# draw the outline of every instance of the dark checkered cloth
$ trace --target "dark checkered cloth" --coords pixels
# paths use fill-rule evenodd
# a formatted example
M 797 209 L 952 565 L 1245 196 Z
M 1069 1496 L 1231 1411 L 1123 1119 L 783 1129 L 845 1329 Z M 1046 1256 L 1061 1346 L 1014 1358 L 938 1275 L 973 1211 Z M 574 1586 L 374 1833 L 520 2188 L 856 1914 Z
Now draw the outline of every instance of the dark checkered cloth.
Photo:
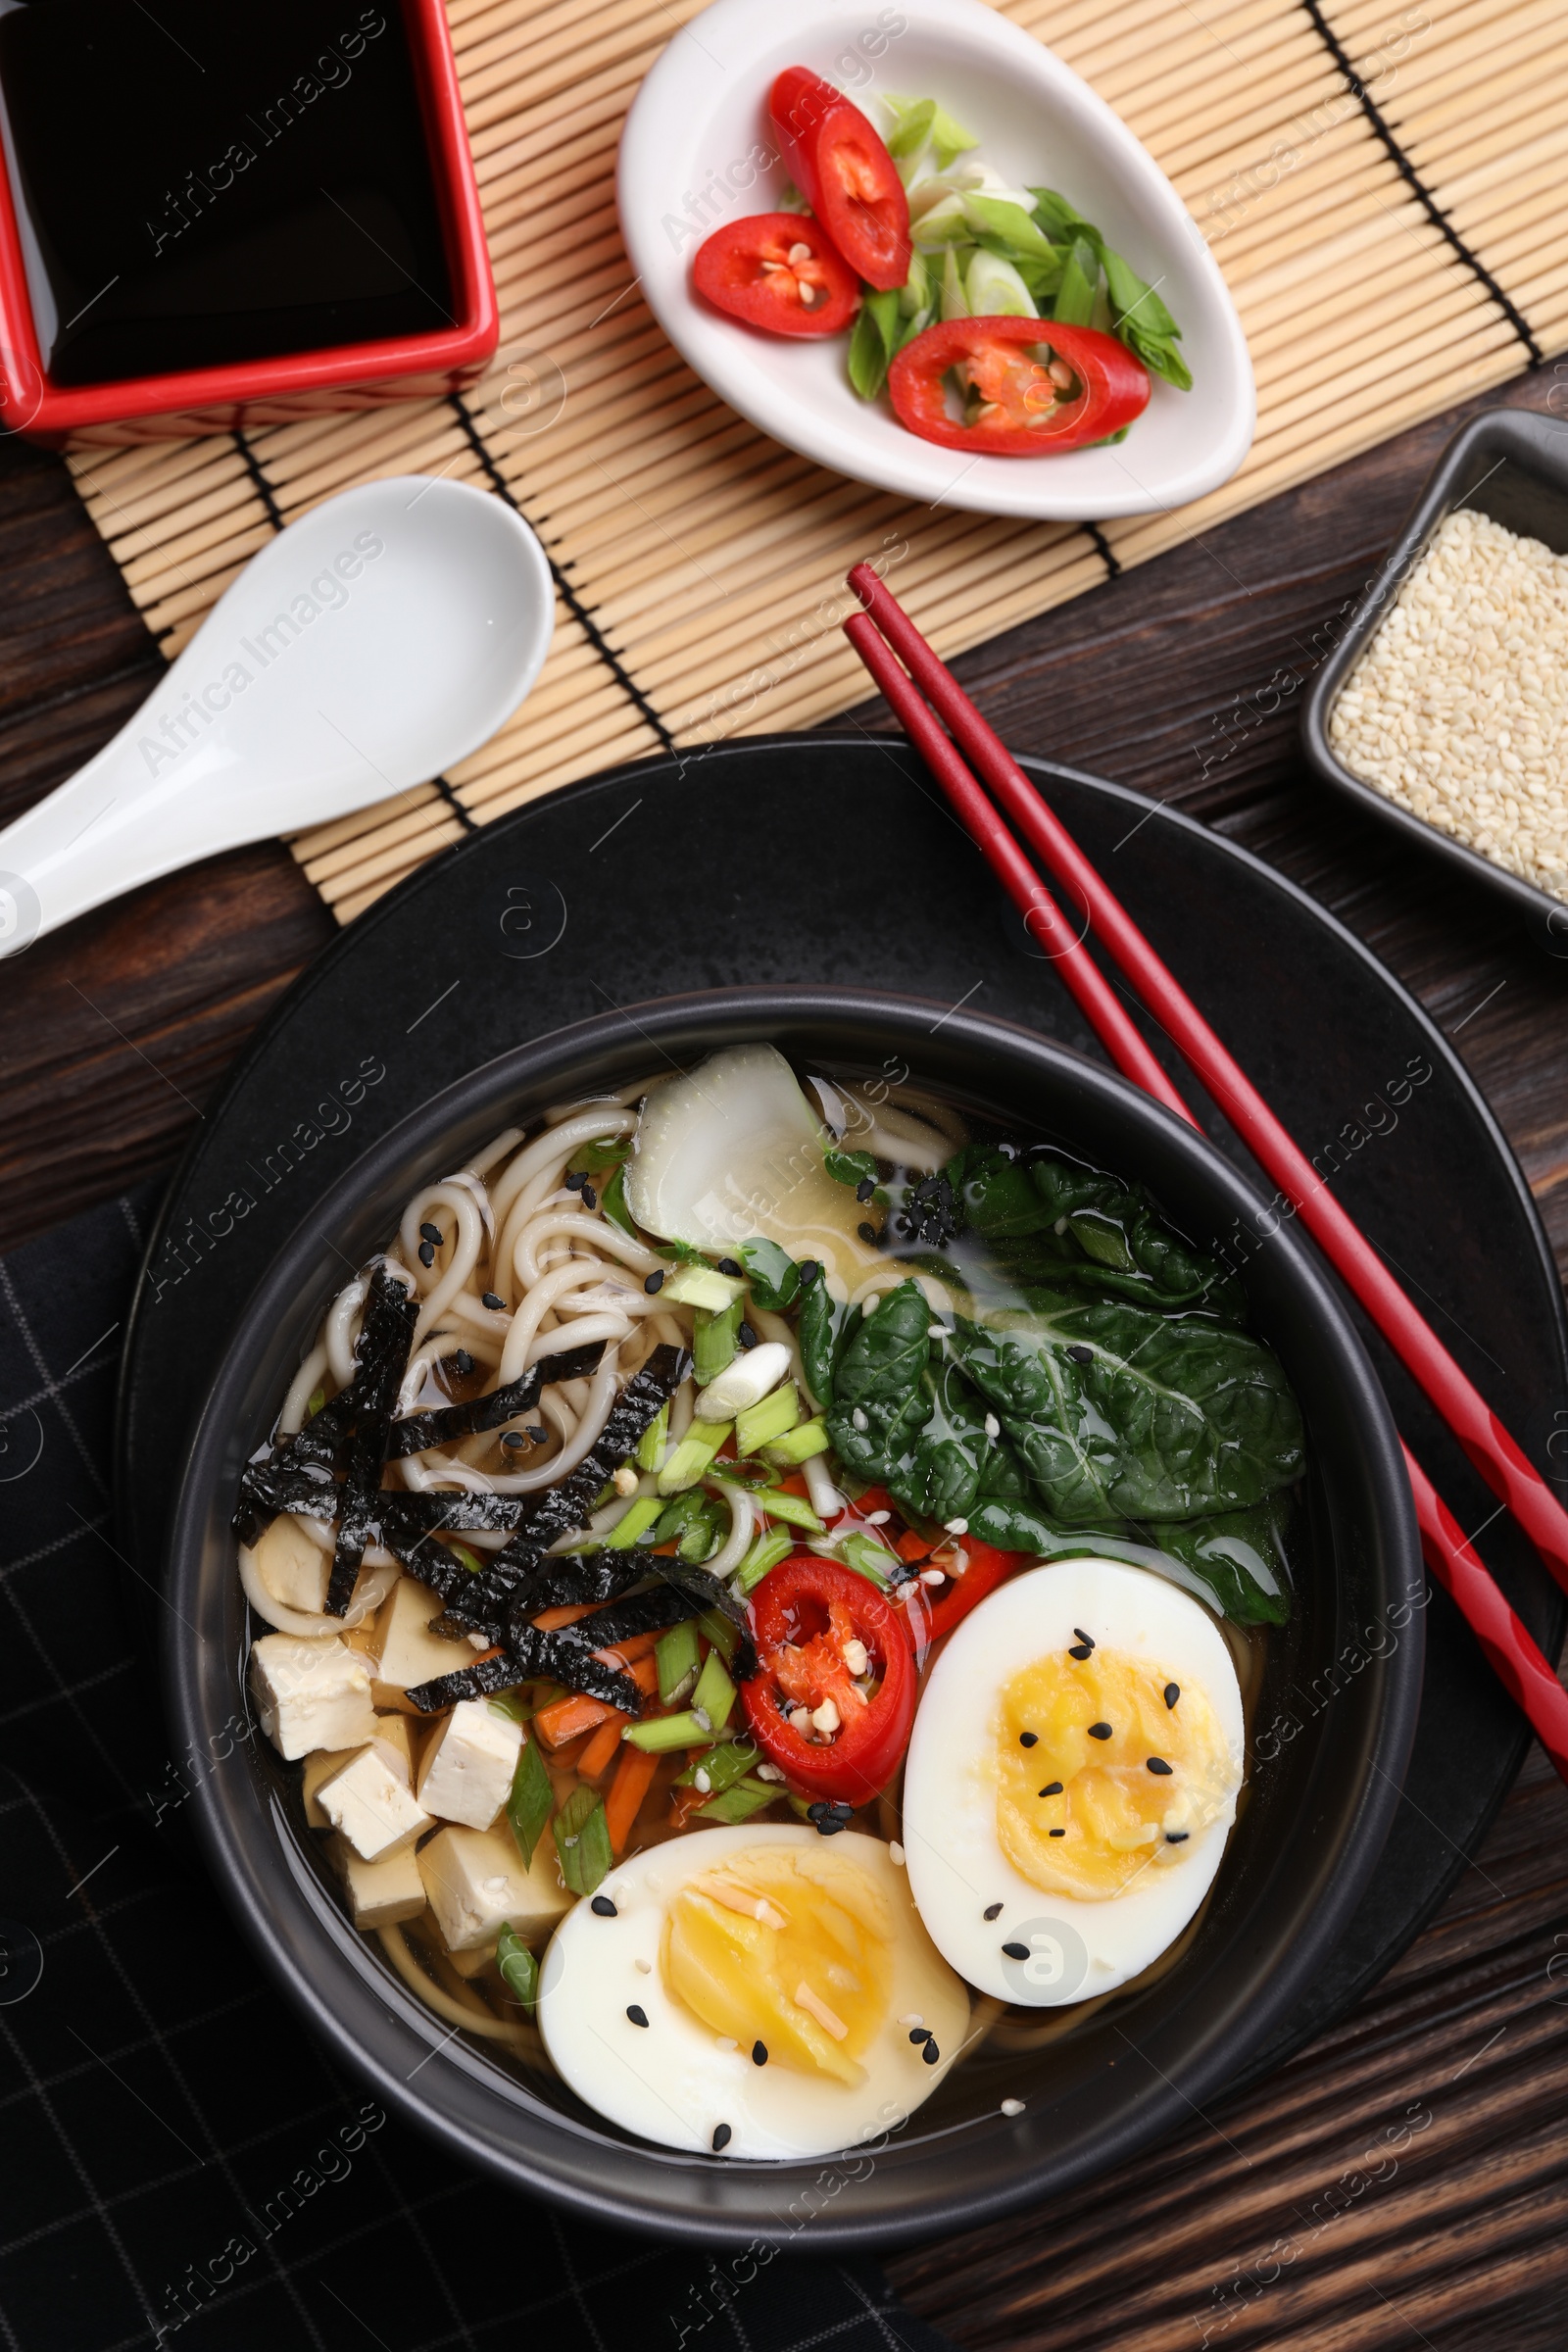
M 182 2351 L 478 2352 L 550 2340 L 565 2352 L 943 2352 L 942 2341 L 895 2302 L 874 2264 L 674 2252 L 560 2217 L 459 2168 L 330 2063 L 263 1977 L 195 1861 L 181 1828 L 179 1764 L 167 1745 L 140 1602 L 147 1579 L 116 1549 L 110 1492 L 113 1396 L 122 1326 L 155 1192 L 148 1187 L 0 1261 L 0 2339 L 9 2352 L 120 2352 L 177 2339 Z

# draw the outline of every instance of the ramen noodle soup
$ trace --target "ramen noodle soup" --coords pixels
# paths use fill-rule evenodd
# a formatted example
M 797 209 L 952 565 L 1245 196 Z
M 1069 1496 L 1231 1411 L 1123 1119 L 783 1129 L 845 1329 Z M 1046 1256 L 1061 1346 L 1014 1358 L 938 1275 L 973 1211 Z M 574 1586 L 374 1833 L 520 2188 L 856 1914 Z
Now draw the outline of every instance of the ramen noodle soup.
M 642 2141 L 743 2160 L 797 2158 L 849 2146 L 905 2120 L 975 2053 L 1036 2049 L 1179 1959 L 1225 1859 L 1268 1630 L 1285 1623 L 1303 1447 L 1298 1403 L 1230 1269 L 1180 1234 L 1141 1185 L 910 1090 L 796 1068 L 769 1045 L 741 1045 L 682 1073 L 566 1106 L 418 1191 L 386 1248 L 335 1297 L 239 1490 L 238 1569 L 253 1615 L 250 1692 L 353 1918 L 437 2017 Z

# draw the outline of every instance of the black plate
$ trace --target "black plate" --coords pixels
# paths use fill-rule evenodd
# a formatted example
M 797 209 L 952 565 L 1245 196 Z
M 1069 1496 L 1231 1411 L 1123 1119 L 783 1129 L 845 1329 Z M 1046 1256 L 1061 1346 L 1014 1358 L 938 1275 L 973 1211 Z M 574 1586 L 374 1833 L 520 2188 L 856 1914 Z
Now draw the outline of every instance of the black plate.
M 755 740 L 614 770 L 553 795 L 459 844 L 371 908 L 302 976 L 211 1108 L 164 1204 L 127 1339 L 121 1400 L 119 1491 L 125 1548 L 154 1569 L 162 1554 L 172 1483 L 228 1333 L 264 1270 L 328 1185 L 413 1105 L 509 1047 L 596 1012 L 681 991 L 746 983 L 816 981 L 894 990 L 1012 1019 L 1101 1057 L 1068 1000 L 902 742 L 815 735 Z M 1491 1112 L 1438 1030 L 1371 954 L 1300 890 L 1218 836 L 1119 787 L 1045 762 L 1030 763 L 1044 790 L 1290 1127 L 1372 1236 L 1535 1460 L 1567 1484 L 1568 1335 L 1554 1264 L 1526 1184 Z M 1529 1736 L 1445 1595 L 1432 1595 L 1422 1719 L 1405 1793 L 1378 1879 L 1321 1980 L 1250 2072 L 1261 2074 L 1341 2013 L 1401 1951 L 1464 1868 L 1513 1779 Z M 1420 1396 L 1361 1321 L 1402 1430 L 1467 1530 L 1490 1519 L 1494 1503 Z M 1555 1657 L 1568 1606 L 1509 1522 L 1488 1528 L 1484 1553 L 1536 1639 Z M 1249 1158 L 1189 1081 L 1186 1090 L 1219 1147 L 1253 1175 Z

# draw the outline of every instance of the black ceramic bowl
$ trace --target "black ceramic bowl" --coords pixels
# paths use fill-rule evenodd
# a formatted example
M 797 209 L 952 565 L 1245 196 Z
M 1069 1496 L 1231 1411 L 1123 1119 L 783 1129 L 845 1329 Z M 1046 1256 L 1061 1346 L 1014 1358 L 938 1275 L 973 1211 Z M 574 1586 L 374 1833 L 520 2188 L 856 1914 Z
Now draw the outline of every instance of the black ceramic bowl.
M 1444 451 L 1379 571 L 1373 575 L 1334 650 L 1318 673 L 1301 712 L 1302 744 L 1307 759 L 1318 777 L 1354 800 L 1364 810 L 1512 901 L 1536 944 L 1554 956 L 1568 956 L 1568 906 L 1397 805 L 1346 766 L 1331 746 L 1329 727 L 1339 695 L 1437 529 L 1451 512 L 1471 508 L 1518 534 L 1539 539 L 1559 555 L 1568 554 L 1568 421 L 1500 407 L 1484 413 L 1465 425 Z
M 259 1950 L 308 2025 L 393 2105 L 466 2158 L 514 2183 L 608 2221 L 710 2243 L 887 2244 L 990 2219 L 1124 2158 L 1190 2119 L 1258 2050 L 1311 1983 L 1374 1872 L 1402 1782 L 1422 1683 L 1420 1564 L 1412 1505 L 1387 1402 L 1361 1345 L 1323 1277 L 1285 1231 L 1275 1230 L 1245 1269 L 1257 1329 L 1279 1349 L 1303 1407 L 1309 1442 L 1309 1559 L 1292 1624 L 1274 1639 L 1254 1731 L 1249 1798 L 1195 1941 L 1168 1975 L 1028 2058 L 978 2051 L 877 2154 L 777 2167 L 673 2153 L 629 2140 L 553 2084 L 533 2088 L 430 2016 L 345 1917 L 266 1739 L 235 1740 L 250 1715 L 244 1672 L 249 1638 L 228 1525 L 241 1464 L 267 1435 L 285 1386 L 343 1270 L 384 1242 L 416 1183 L 569 1096 L 759 1037 L 828 1072 L 878 1072 L 895 1060 L 939 1091 L 1147 1184 L 1200 1244 L 1271 1225 L 1260 1200 L 1197 1133 L 1102 1069 L 1022 1030 L 901 999 L 846 991 L 773 988 L 668 1000 L 562 1031 L 497 1058 L 416 1110 L 361 1159 L 287 1245 L 239 1320 L 184 1467 L 168 1570 L 166 1683 L 178 1743 L 225 1757 L 191 1803 L 210 1865 Z M 1027 2102 L 1014 2120 L 999 2112 L 1004 2097 Z

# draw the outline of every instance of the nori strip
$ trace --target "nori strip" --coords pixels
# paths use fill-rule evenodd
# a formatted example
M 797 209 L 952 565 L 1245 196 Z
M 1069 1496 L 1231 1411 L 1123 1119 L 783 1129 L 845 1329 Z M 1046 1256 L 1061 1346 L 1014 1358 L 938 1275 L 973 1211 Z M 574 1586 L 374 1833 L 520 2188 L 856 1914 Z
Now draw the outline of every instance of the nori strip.
M 642 1694 L 629 1676 L 596 1658 L 585 1644 L 568 1642 L 560 1632 L 546 1634 L 524 1626 L 520 1640 L 490 1658 L 410 1689 L 407 1695 L 421 1712 L 429 1712 L 466 1698 L 484 1695 L 534 1678 L 545 1678 L 614 1706 L 634 1718 L 642 1711 Z
M 283 1513 L 325 1519 L 337 1517 L 343 1494 L 337 1481 L 328 1472 L 282 1463 L 275 1456 L 247 1463 L 241 1474 L 239 1489 L 241 1501 L 268 1520 Z
M 510 1614 L 531 1618 L 546 1609 L 561 1606 L 596 1604 L 613 1599 L 647 1575 L 650 1564 L 646 1554 L 606 1549 L 594 1553 L 547 1556 L 512 1596 Z
M 404 1518 L 400 1510 L 382 1510 L 379 1539 L 409 1572 L 432 1590 L 444 1602 L 455 1598 L 472 1583 L 475 1571 L 466 1568 L 434 1535 Z
M 740 1639 L 729 1669 L 736 1683 L 752 1680 L 760 1669 L 750 1627 L 749 1614 L 745 1604 L 734 1597 L 727 1586 L 714 1579 L 704 1568 L 679 1561 L 677 1557 L 655 1557 L 649 1565 L 692 1596 L 694 1613 L 717 1612 L 737 1628 Z
M 592 1450 L 558 1486 L 547 1489 L 526 1526 L 495 1557 L 489 1566 L 448 1612 L 449 1619 L 466 1629 L 489 1631 L 497 1639 L 521 1581 L 535 1570 L 549 1544 L 579 1527 L 591 1511 L 595 1498 L 689 1372 L 692 1359 L 684 1349 L 662 1344 L 619 1395 Z
M 396 1459 L 498 1428 L 520 1413 L 533 1409 L 545 1386 L 591 1375 L 597 1369 L 605 1348 L 603 1342 L 543 1359 L 507 1387 L 465 1402 L 424 1410 L 393 1422 L 387 1458 Z
M 353 1380 L 299 1431 L 278 1446 L 273 1459 L 331 1467 L 367 1404 L 376 1396 L 385 1399 L 381 1408 L 390 1413 L 407 1364 L 418 1309 L 416 1300 L 383 1259 L 371 1272 L 355 1358 L 356 1370 Z
M 347 1612 L 367 1546 L 376 1539 L 380 1519 L 379 1487 L 387 1451 L 392 1411 L 407 1366 L 418 1311 L 417 1301 L 380 1265 L 371 1278 L 357 1354 L 358 1414 L 348 1448 L 342 1512 L 324 1604 L 326 1614 L 342 1616 Z
M 700 1612 L 707 1605 L 672 1583 L 663 1583 L 616 1602 L 572 1625 L 557 1629 L 552 1638 L 562 1643 L 579 1647 L 590 1654 L 641 1634 L 662 1630 Z M 527 1609 L 514 1600 L 509 1618 L 509 1641 L 516 1649 L 529 1630 Z

